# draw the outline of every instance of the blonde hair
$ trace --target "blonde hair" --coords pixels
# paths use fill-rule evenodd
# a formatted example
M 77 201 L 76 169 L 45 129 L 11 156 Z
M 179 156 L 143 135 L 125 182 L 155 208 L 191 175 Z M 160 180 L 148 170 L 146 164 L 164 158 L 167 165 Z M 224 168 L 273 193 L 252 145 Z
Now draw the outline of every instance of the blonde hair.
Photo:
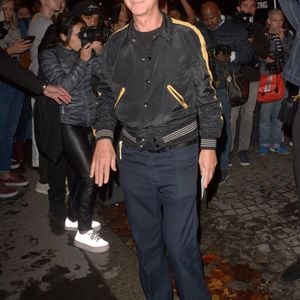
M 12 29 L 16 29 L 18 28 L 18 24 L 17 20 L 16 11 L 14 11 L 14 13 L 10 22 L 8 23 L 9 25 Z M 15 7 L 15 1 L 13 0 L 0 0 L 0 7 L 3 7 L 6 3 L 11 2 L 13 2 Z
M 284 18 L 283 12 L 279 9 L 271 9 L 268 13 L 268 18 L 270 18 L 274 15 L 280 15 Z

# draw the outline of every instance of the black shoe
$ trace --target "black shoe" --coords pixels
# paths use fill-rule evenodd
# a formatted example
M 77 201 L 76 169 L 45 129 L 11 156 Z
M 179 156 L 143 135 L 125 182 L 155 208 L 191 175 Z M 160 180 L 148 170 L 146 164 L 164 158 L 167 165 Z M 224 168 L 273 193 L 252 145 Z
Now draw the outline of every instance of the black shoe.
M 300 278 L 300 258 L 298 258 L 296 262 L 295 262 L 284 271 L 281 278 L 284 281 L 292 281 L 296 280 Z
M 243 151 L 239 151 L 238 154 L 239 159 L 241 167 L 242 166 L 250 166 L 250 162 L 248 152 L 247 150 L 241 150 Z

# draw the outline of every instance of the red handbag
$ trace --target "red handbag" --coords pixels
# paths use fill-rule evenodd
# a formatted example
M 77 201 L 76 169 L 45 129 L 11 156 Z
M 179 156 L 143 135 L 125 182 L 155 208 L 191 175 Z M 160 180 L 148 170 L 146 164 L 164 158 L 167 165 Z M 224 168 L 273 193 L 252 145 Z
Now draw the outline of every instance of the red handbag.
M 280 74 L 261 74 L 259 87 L 258 91 L 257 100 L 259 102 L 265 103 L 266 102 L 271 102 L 281 100 L 284 98 L 285 92 L 285 85 L 284 81 L 282 77 L 282 73 L 278 73 Z

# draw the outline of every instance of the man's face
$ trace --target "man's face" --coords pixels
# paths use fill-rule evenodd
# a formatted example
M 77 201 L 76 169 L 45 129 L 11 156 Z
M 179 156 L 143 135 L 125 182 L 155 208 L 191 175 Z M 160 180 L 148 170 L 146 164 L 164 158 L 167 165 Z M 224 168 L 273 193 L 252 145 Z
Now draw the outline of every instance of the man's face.
M 130 11 L 132 12 L 133 16 L 144 16 L 148 14 L 154 10 L 154 9 L 158 9 L 158 0 L 124 0 L 125 4 Z
M 215 30 L 219 25 L 221 21 L 221 16 L 220 11 L 215 9 L 206 8 L 201 10 L 201 18 L 203 22 L 208 29 Z
M 85 16 L 87 15 L 82 15 L 80 16 L 84 21 L 87 25 L 88 27 L 93 26 L 97 26 L 98 24 L 99 19 L 99 15 L 97 14 L 92 14 L 94 15 Z
M 237 7 L 238 12 L 247 13 L 253 15 L 251 16 L 255 16 L 256 8 L 256 0 L 245 0 L 241 5 Z

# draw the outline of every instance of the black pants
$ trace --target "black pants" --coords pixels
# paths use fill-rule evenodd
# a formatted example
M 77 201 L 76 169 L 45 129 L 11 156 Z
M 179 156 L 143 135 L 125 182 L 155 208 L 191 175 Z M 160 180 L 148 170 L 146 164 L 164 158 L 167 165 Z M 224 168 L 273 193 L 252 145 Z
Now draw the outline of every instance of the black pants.
M 300 106 L 299 104 L 298 109 L 294 119 L 292 131 L 293 147 L 293 154 L 294 170 L 295 178 L 297 189 L 299 195 L 300 189 L 300 133 L 299 135 L 300 129 Z
M 49 188 L 48 192 L 49 208 L 50 212 L 57 217 L 63 219 L 66 217 L 66 207 L 65 203 L 66 189 L 66 179 L 67 177 L 70 193 L 70 198 L 73 193 L 71 192 L 72 188 L 70 187 L 75 186 L 76 177 L 77 179 L 76 174 L 70 164 L 67 160 L 64 153 L 62 155 L 56 164 L 49 160 L 47 161 L 48 173 L 48 180 Z
M 124 193 L 129 222 L 136 247 L 139 260 L 140 279 L 146 298 L 150 300 L 172 300 L 172 290 L 168 265 L 175 278 L 176 283 L 181 299 L 194 300 L 208 300 L 210 297 L 204 283 L 199 245 L 197 241 L 198 218 L 196 200 L 198 168 L 198 144 L 190 146 L 159 153 L 151 153 L 147 151 L 141 151 L 136 148 L 123 146 L 120 164 L 120 179 Z M 167 250 L 167 257 L 165 251 L 165 246 Z
M 85 127 L 62 124 L 62 134 L 64 150 L 66 157 L 70 163 L 76 174 L 76 178 L 70 186 L 70 192 L 68 210 L 68 217 L 73 221 L 78 220 L 78 227 L 80 231 L 86 231 L 91 229 L 93 210 L 96 197 L 97 189 L 93 179 L 89 176 L 94 144 L 94 140 L 91 128 L 83 128 Z

